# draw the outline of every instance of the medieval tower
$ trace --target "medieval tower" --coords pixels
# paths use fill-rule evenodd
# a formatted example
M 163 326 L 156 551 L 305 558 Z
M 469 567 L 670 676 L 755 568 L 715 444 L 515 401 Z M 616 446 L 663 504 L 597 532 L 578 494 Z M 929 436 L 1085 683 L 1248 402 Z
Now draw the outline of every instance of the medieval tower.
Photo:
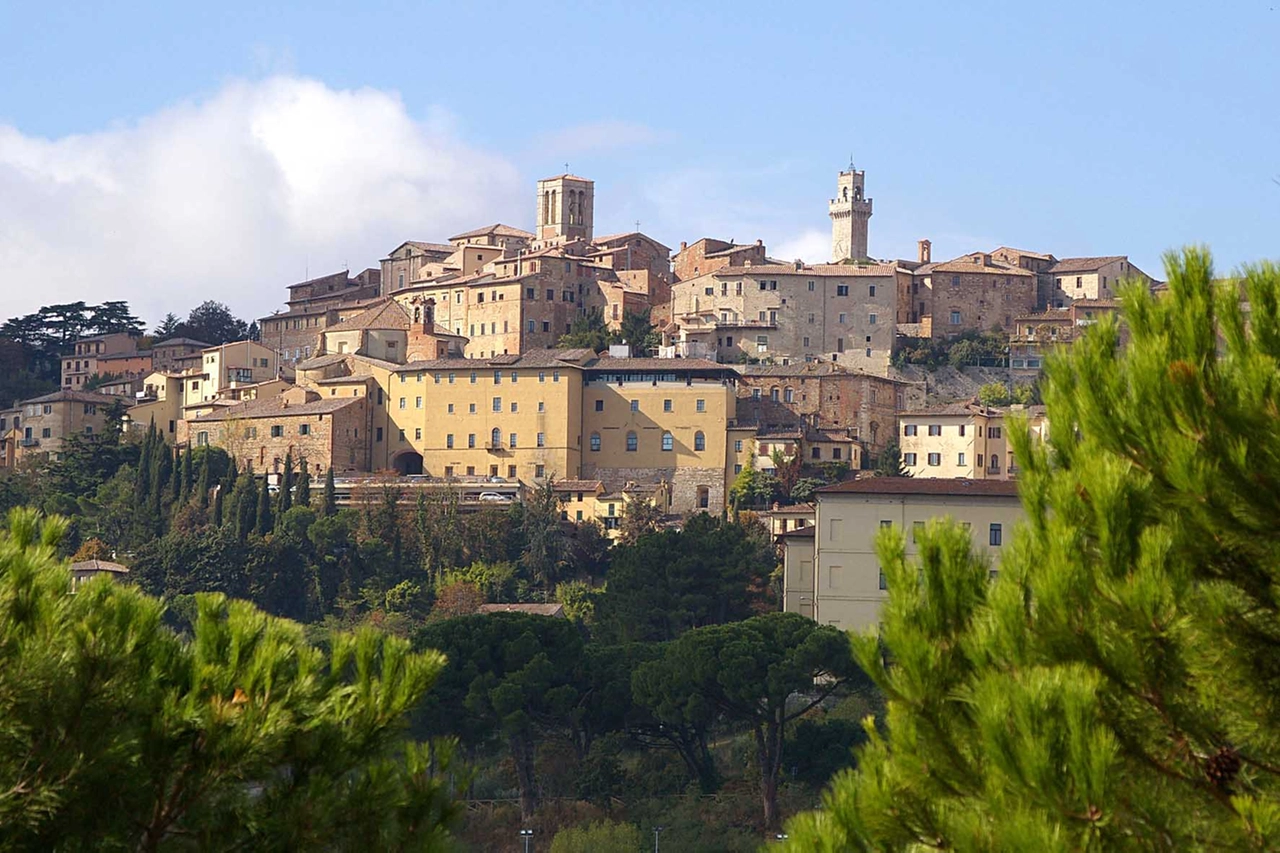
M 537 181 L 537 192 L 536 241 L 541 247 L 552 246 L 579 239 L 591 241 L 593 233 L 594 181 L 568 174 Z
M 872 200 L 865 197 L 864 188 L 865 172 L 854 169 L 852 161 L 848 170 L 839 173 L 836 197 L 829 201 L 829 213 L 832 223 L 832 262 L 837 263 L 848 258 L 858 260 L 868 257 L 868 221 L 872 214 Z

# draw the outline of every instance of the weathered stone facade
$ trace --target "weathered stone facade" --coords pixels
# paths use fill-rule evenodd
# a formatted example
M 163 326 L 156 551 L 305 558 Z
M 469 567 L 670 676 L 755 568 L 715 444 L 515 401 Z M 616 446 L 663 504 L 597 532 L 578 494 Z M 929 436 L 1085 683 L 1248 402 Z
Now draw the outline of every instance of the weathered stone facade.
M 868 258 L 868 226 L 872 211 L 872 199 L 864 197 L 865 183 L 865 172 L 854 169 L 851 162 L 849 170 L 840 172 L 838 178 L 837 195 L 829 201 L 829 213 L 832 223 L 832 246 L 831 263 L 839 263 L 846 260 L 860 260 Z
M 766 250 L 762 240 L 743 245 L 711 238 L 703 238 L 691 244 L 682 241 L 680 249 L 673 257 L 673 273 L 676 281 L 687 280 L 711 273 L 726 267 L 740 267 L 749 264 L 763 265 L 767 263 Z
M 937 338 L 954 336 L 966 331 L 1008 330 L 1012 328 L 1014 316 L 1035 311 L 1037 300 L 1036 273 L 1000 262 L 988 253 L 974 253 L 949 261 L 922 265 L 913 271 L 909 280 L 904 278 L 897 302 L 900 322 L 921 324 L 922 336 Z
M 1149 288 L 1154 282 L 1150 277 L 1128 261 L 1127 255 L 1102 257 L 1066 258 L 1059 260 L 1046 270 L 1046 276 L 1052 280 L 1048 306 L 1058 308 L 1067 307 L 1071 302 L 1079 299 L 1098 300 L 1116 299 L 1118 286 L 1124 281 L 1137 280 Z
M 761 266 L 729 267 L 673 285 L 672 313 L 680 341 L 701 342 L 712 348 L 721 362 L 752 358 L 784 363 L 821 359 L 884 375 L 895 346 L 895 319 L 899 273 L 895 266 L 886 264 L 855 264 L 785 265 L 770 264 Z

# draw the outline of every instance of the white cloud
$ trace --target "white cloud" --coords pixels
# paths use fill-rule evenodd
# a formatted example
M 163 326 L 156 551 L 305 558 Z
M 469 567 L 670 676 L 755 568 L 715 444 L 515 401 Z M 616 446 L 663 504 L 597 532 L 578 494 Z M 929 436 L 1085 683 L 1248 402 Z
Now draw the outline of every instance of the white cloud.
M 411 118 L 397 94 L 372 89 L 334 90 L 312 79 L 279 76 L 255 82 L 233 81 L 206 100 L 168 107 L 131 125 L 45 140 L 0 123 L 0 266 L 6 281 L 0 292 L 0 319 L 61 301 L 125 299 L 152 324 L 167 310 L 181 314 L 207 297 L 224 301 L 241 317 L 261 316 L 281 304 L 288 283 L 342 269 L 347 262 L 354 271 L 370 266 L 403 239 L 440 240 L 452 233 L 501 219 L 523 221 L 522 184 L 511 162 L 465 144 L 445 114 Z
M 784 240 L 774 245 L 766 244 L 769 256 L 785 261 L 800 259 L 809 264 L 830 262 L 832 239 L 830 232 L 824 232 L 816 230 L 808 230 Z

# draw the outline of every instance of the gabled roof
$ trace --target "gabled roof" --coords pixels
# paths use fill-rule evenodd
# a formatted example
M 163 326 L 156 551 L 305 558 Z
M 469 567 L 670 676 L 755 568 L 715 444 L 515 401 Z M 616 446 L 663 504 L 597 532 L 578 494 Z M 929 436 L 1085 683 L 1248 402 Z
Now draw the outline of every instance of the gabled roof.
M 531 233 L 515 227 L 499 223 L 495 223 L 489 226 L 475 229 L 447 238 L 451 241 L 467 239 L 482 236 L 518 237 L 528 239 L 533 239 L 535 235 Z
M 231 405 L 221 411 L 216 411 L 192 419 L 191 423 L 200 423 L 229 420 L 272 418 L 280 417 L 313 416 L 331 414 L 349 406 L 359 404 L 367 398 L 361 397 L 323 397 L 305 402 L 293 403 L 282 405 L 281 395 L 264 399 L 256 399 Z M 209 405 L 216 405 L 218 401 L 208 401 L 192 408 L 197 408 Z
M 1006 275 L 1028 277 L 1034 278 L 1035 274 L 1022 268 L 995 262 L 988 264 L 982 263 L 980 257 L 975 264 L 975 255 L 966 255 L 950 260 L 923 265 L 915 270 L 914 275 L 927 275 L 934 272 L 949 273 L 962 273 L 992 275 Z
M 408 330 L 410 326 L 410 317 L 401 304 L 388 296 L 385 300 L 348 319 L 326 329 L 325 332 L 344 332 L 374 329 L 379 330 Z
M 631 231 L 594 237 L 592 242 L 595 247 L 599 248 L 608 243 L 633 239 L 638 238 L 646 240 L 660 247 L 670 251 L 669 247 L 654 238 L 639 231 Z
M 994 254 L 997 252 L 1004 252 L 1014 254 L 1023 257 L 1027 257 L 1042 260 L 1054 260 L 1054 256 L 1050 254 L 1046 254 L 1028 251 L 1006 246 L 1001 246 L 993 250 L 988 254 Z
M 153 344 L 152 349 L 167 346 L 175 346 L 179 345 L 194 346 L 204 349 L 210 346 L 208 343 L 185 337 L 176 337 Z
M 22 401 L 20 405 L 40 403 L 69 402 L 77 402 L 108 405 L 115 401 L 125 399 L 118 396 L 106 395 L 88 391 L 72 390 L 63 389 L 38 397 Z
M 718 277 L 729 276 L 784 275 L 824 277 L 893 276 L 897 268 L 894 264 L 824 264 L 802 265 L 798 268 L 793 264 L 768 264 L 724 267 L 707 274 Z
M 599 480 L 558 480 L 553 482 L 553 491 L 560 492 L 594 492 L 603 489 L 603 483 Z
M 535 604 L 486 604 L 480 606 L 479 613 L 483 614 L 504 613 L 523 613 L 542 616 L 563 618 L 565 617 L 563 604 L 557 603 Z
M 125 566 L 121 564 L 113 562 L 94 559 L 89 560 L 72 562 L 69 567 L 72 572 L 83 572 L 96 571 L 128 574 L 130 570 Z
M 1115 262 L 1127 260 L 1127 256 L 1101 256 L 1095 257 L 1063 258 L 1047 270 L 1052 273 L 1090 272 Z
M 306 286 L 311 286 L 323 283 L 340 283 L 345 286 L 349 283 L 349 271 L 344 270 L 338 272 L 300 282 L 294 284 L 288 285 L 288 289 L 300 288 Z

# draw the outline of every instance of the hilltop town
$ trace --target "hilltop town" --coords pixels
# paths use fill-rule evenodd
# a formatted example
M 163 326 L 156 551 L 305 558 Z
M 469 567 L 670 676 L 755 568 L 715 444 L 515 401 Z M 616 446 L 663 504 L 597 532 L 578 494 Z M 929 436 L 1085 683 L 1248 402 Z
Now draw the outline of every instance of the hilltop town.
M 285 466 L 298 462 L 314 478 L 332 471 L 343 503 L 394 477 L 403 495 L 457 493 L 464 508 L 519 501 L 532 488 L 551 483 L 566 522 L 598 521 L 613 538 L 629 505 L 639 500 L 670 525 L 697 513 L 753 506 L 787 546 L 785 608 L 850 628 L 872 623 L 881 596 L 864 570 L 848 586 L 814 581 L 815 487 L 833 503 L 848 495 L 920 493 L 920 518 L 951 510 L 968 495 L 1000 496 L 1009 511 L 1017 472 L 1004 421 L 1013 413 L 1042 435 L 1049 427 L 1029 391 L 1049 350 L 1069 345 L 1080 329 L 1115 311 L 1121 282 L 1159 285 L 1125 256 L 1065 257 L 1002 246 L 935 261 L 925 239 L 912 259 L 874 259 L 868 255 L 873 201 L 866 193 L 866 173 L 851 166 L 839 172 L 829 205 L 832 256 L 823 262 L 774 258 L 760 239 L 742 244 L 705 236 L 672 248 L 641 232 L 596 235 L 594 181 L 567 173 L 536 182 L 534 230 L 499 223 L 465 230 L 438 242 L 405 239 L 374 266 L 355 274 L 342 271 L 286 286 L 284 308 L 256 320 L 256 336 L 213 345 L 183 336 L 154 342 L 144 350 L 132 331 L 78 339 L 61 357 L 61 388 L 0 410 L 0 467 L 56 458 L 69 435 L 102 433 L 113 415 L 131 436 L 153 429 L 173 448 L 221 447 L 243 469 L 277 484 Z M 991 352 L 1008 399 L 943 398 L 907 354 L 955 352 L 960 344 Z M 998 547 L 997 523 L 979 511 L 988 546 Z M 869 559 L 870 547 L 860 531 L 856 550 Z M 765 495 L 756 478 L 781 485 Z M 909 476 L 890 485 L 882 474 Z

